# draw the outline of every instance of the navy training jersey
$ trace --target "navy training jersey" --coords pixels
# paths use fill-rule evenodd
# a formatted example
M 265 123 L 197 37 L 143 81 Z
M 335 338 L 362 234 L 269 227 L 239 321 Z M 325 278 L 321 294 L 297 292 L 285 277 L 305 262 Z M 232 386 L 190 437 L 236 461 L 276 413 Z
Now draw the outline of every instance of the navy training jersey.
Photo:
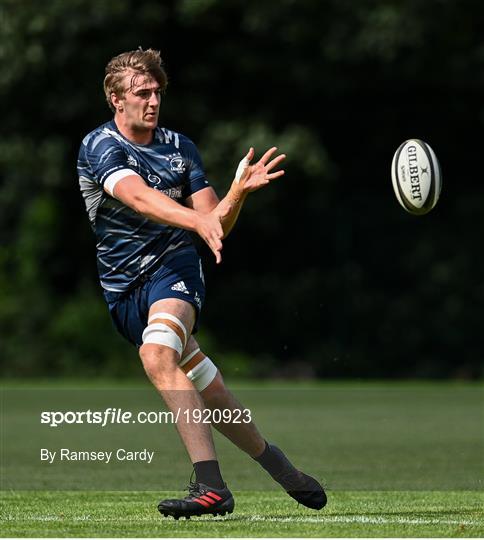
M 85 202 L 90 222 L 97 239 L 97 264 L 101 285 L 105 290 L 119 292 L 125 291 L 159 262 L 165 254 L 193 246 L 190 234 L 182 229 L 153 222 L 133 210 L 107 193 L 105 187 L 111 194 L 116 181 L 134 173 L 140 175 L 149 186 L 160 191 L 181 204 L 190 195 L 208 186 L 199 154 L 193 142 L 186 137 L 163 128 L 156 128 L 152 143 L 145 145 L 136 144 L 126 139 L 118 130 L 116 123 L 112 120 L 88 134 L 82 142 L 77 165 L 81 192 Z

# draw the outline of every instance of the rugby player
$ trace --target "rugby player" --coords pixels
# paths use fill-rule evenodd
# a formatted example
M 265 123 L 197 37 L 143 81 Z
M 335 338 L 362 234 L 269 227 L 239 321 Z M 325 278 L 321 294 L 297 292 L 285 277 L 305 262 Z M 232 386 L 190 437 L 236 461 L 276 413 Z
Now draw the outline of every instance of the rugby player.
M 209 424 L 190 421 L 190 411 L 205 409 L 243 410 L 242 406 L 225 386 L 220 372 L 210 358 L 202 352 L 195 338 L 205 294 L 205 288 L 201 262 L 189 232 L 198 234 L 213 252 L 217 263 L 221 262 L 222 241 L 233 228 L 246 196 L 285 174 L 278 167 L 285 158 L 284 154 L 276 155 L 276 148 L 270 149 L 253 165 L 254 149 L 250 149 L 240 163 L 228 194 L 220 201 L 206 178 L 198 151 L 193 142 L 183 135 L 158 126 L 161 100 L 167 85 L 167 77 L 158 51 L 140 49 L 115 56 L 107 65 L 104 82 L 105 97 L 115 117 L 87 135 L 82 142 L 78 162 L 79 182 L 90 222 L 97 240 L 97 263 L 100 280 L 114 325 L 127 340 L 139 348 L 139 355 L 146 373 L 171 411 L 188 411 L 180 415 L 176 427 L 190 457 L 196 477 L 186 497 L 161 501 L 157 507 L 163 515 L 176 517 L 207 514 L 222 515 L 233 510 L 234 500 L 221 475 Z M 266 442 L 253 423 L 231 423 L 219 422 L 215 427 L 262 466 L 297 502 L 318 510 L 326 504 L 326 495 L 318 481 L 296 469 L 279 448 Z

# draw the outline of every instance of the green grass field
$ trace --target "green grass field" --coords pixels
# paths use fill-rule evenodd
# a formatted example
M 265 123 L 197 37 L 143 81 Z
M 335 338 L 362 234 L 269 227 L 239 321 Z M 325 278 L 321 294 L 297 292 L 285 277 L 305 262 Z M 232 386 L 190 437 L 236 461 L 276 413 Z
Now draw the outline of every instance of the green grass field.
M 161 517 L 156 510 L 156 503 L 161 493 L 145 492 L 21 492 L 4 494 L 2 513 L 2 536 L 66 537 L 227 537 L 468 537 L 481 537 L 484 533 L 483 496 L 474 492 L 331 492 L 328 508 L 321 512 L 303 509 L 281 492 L 236 492 L 236 509 L 232 515 L 224 517 L 194 518 L 188 521 Z
M 250 409 L 266 438 L 279 444 L 299 467 L 323 480 L 328 489 L 329 503 L 320 513 L 300 507 L 269 479 L 256 464 L 218 435 L 216 442 L 225 479 L 236 495 L 236 509 L 230 516 L 176 521 L 159 516 L 155 506 L 159 499 L 181 493 L 189 478 L 190 465 L 172 426 L 133 426 L 106 431 L 76 426 L 49 428 L 39 425 L 38 410 L 83 410 L 87 405 L 157 408 L 158 400 L 147 385 L 127 390 L 127 384 L 98 383 L 45 383 L 46 390 L 38 393 L 39 384 L 28 385 L 4 384 L 2 395 L 2 475 L 1 536 L 18 537 L 295 537 L 484 537 L 483 460 L 484 456 L 483 385 L 458 383 L 387 383 L 239 384 L 235 392 Z M 77 448 L 120 446 L 153 446 L 159 457 L 149 466 L 127 465 L 39 464 L 38 447 L 62 445 Z

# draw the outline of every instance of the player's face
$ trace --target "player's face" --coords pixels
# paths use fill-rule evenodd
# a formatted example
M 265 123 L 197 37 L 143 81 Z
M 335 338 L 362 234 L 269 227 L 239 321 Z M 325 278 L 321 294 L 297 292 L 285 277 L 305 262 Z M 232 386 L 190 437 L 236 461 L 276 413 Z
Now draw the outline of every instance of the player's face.
M 123 98 L 119 101 L 122 105 L 123 124 L 130 130 L 137 132 L 150 131 L 157 127 L 161 100 L 161 90 L 159 85 L 155 79 L 149 75 L 135 78 L 133 85 L 131 87 L 132 78 L 132 74 L 127 74 L 124 81 L 125 85 L 125 92 Z

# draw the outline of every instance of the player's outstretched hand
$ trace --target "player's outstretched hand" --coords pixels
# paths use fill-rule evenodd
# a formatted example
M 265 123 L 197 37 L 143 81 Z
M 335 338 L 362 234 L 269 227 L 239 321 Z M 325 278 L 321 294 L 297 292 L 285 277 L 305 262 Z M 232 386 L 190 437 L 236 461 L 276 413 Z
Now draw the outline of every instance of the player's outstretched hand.
M 254 156 L 254 148 L 251 147 L 248 153 L 240 162 L 235 175 L 235 180 L 246 193 L 251 192 L 256 190 L 271 182 L 271 181 L 284 175 L 284 170 L 274 170 L 285 158 L 286 154 L 281 154 L 271 159 L 278 147 L 273 147 L 266 151 L 259 161 L 252 165 L 250 163 Z
M 207 244 L 215 256 L 217 265 L 221 262 L 222 241 L 224 234 L 223 228 L 221 222 L 223 218 L 227 216 L 231 209 L 228 205 L 222 212 L 217 208 L 207 214 L 198 213 L 198 222 L 196 228 L 196 230 L 199 235 Z

